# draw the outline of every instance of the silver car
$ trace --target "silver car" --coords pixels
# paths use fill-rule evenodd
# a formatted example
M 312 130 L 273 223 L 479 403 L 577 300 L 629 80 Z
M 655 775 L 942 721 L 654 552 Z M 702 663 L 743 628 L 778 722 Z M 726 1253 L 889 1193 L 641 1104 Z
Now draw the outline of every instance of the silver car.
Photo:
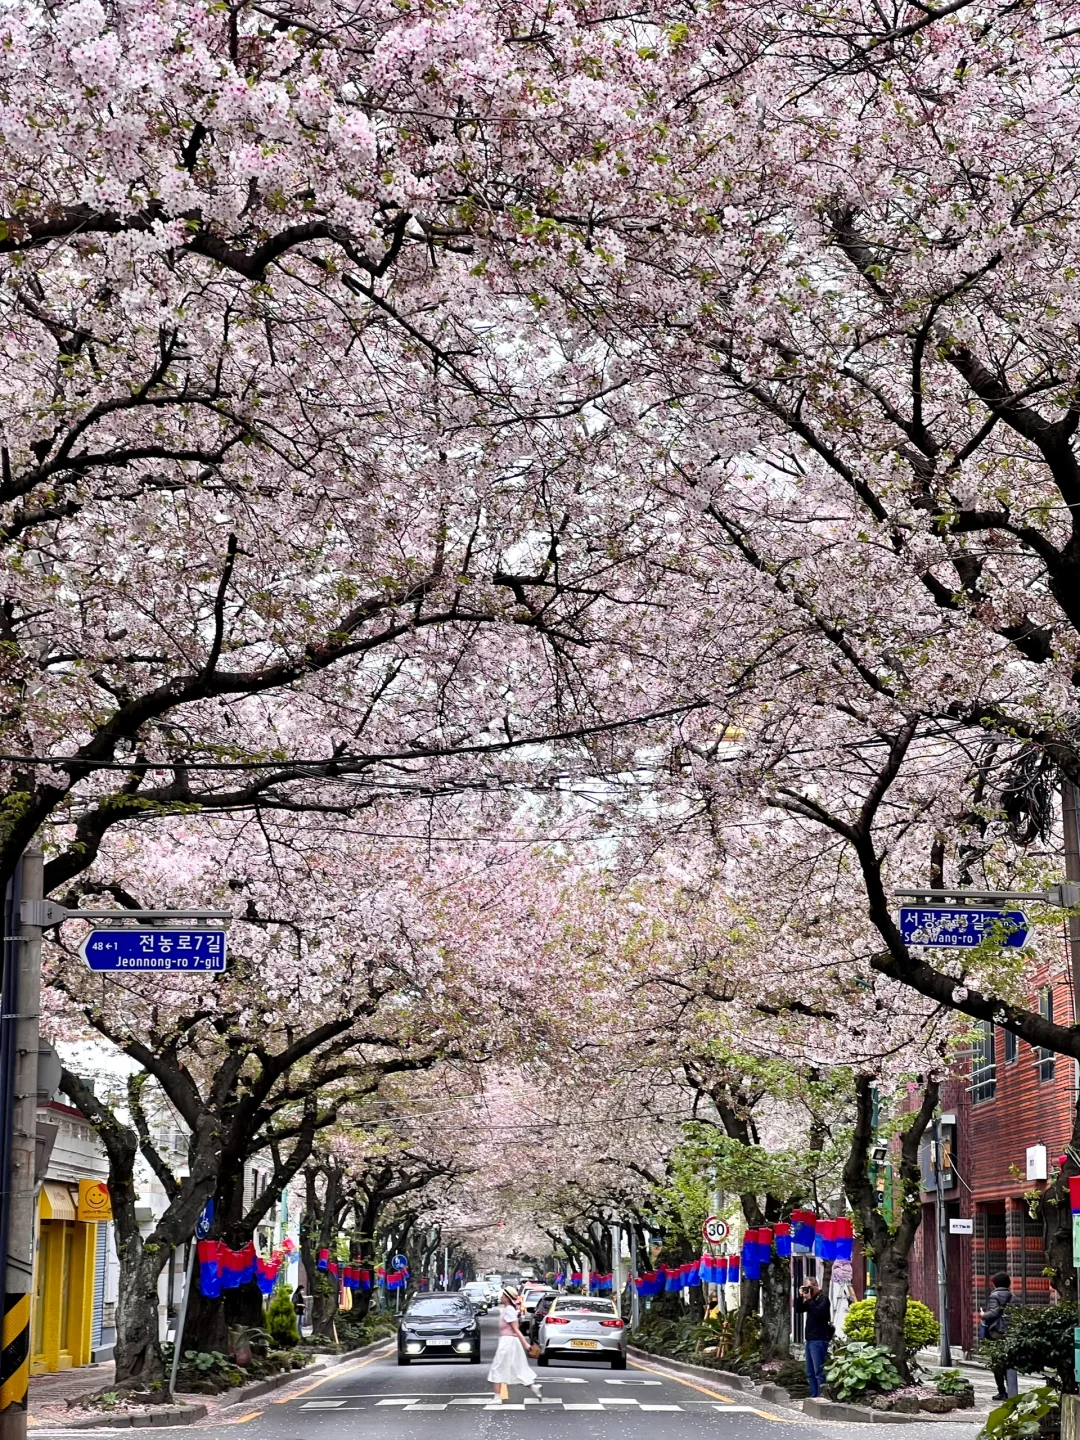
M 627 1338 L 625 1326 L 612 1300 L 605 1297 L 565 1295 L 556 1299 L 540 1322 L 537 1339 L 541 1350 L 536 1363 L 545 1368 L 552 1359 L 600 1359 L 609 1361 L 611 1369 L 625 1369 L 627 1362 Z

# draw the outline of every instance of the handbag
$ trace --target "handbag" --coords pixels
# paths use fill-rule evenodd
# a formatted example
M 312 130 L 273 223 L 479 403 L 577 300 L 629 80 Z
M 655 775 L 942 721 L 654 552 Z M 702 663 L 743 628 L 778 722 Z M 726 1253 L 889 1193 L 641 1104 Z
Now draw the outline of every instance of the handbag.
M 537 1358 L 541 1354 L 541 1350 L 539 1344 L 535 1342 L 531 1342 L 528 1346 L 526 1351 L 528 1358 L 533 1359 Z

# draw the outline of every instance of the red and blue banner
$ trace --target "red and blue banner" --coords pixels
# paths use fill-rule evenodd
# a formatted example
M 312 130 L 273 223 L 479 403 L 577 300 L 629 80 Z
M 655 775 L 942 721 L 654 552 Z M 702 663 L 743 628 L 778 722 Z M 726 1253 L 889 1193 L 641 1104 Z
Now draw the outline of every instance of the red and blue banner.
M 217 1299 L 226 1290 L 248 1284 L 256 1280 L 258 1272 L 258 1261 L 253 1240 L 237 1251 L 216 1240 L 205 1240 L 197 1242 L 200 1290 L 206 1299 Z

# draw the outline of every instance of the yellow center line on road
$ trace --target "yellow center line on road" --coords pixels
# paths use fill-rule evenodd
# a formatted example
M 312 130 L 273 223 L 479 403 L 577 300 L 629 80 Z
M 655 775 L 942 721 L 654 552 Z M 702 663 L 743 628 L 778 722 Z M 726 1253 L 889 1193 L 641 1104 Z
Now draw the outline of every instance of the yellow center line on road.
M 676 1373 L 657 1370 L 628 1358 L 628 1365 L 664 1379 L 673 1380 L 706 1395 L 715 1400 L 730 1404 L 738 1403 L 731 1397 L 709 1389 Z M 766 1419 L 779 1422 L 782 1418 L 765 1411 L 750 1407 L 752 1413 Z
M 247 1423 L 261 1415 L 263 1412 L 261 1409 L 248 1413 L 240 1417 L 224 1422 L 229 1425 L 238 1425 Z
M 391 1345 L 387 1349 L 364 1360 L 351 1365 L 338 1368 L 294 1394 L 276 1399 L 271 1403 L 278 1404 L 289 1403 L 294 1400 L 306 1395 L 330 1381 L 365 1367 L 393 1353 L 395 1346 Z

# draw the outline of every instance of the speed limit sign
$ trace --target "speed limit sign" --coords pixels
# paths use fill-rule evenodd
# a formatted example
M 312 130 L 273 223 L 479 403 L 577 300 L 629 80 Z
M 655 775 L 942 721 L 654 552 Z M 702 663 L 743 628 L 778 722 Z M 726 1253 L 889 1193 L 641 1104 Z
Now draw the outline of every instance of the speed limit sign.
M 726 1221 L 717 1216 L 713 1215 L 707 1218 L 702 1227 L 702 1233 L 705 1240 L 709 1245 L 719 1246 L 729 1237 L 729 1227 Z

